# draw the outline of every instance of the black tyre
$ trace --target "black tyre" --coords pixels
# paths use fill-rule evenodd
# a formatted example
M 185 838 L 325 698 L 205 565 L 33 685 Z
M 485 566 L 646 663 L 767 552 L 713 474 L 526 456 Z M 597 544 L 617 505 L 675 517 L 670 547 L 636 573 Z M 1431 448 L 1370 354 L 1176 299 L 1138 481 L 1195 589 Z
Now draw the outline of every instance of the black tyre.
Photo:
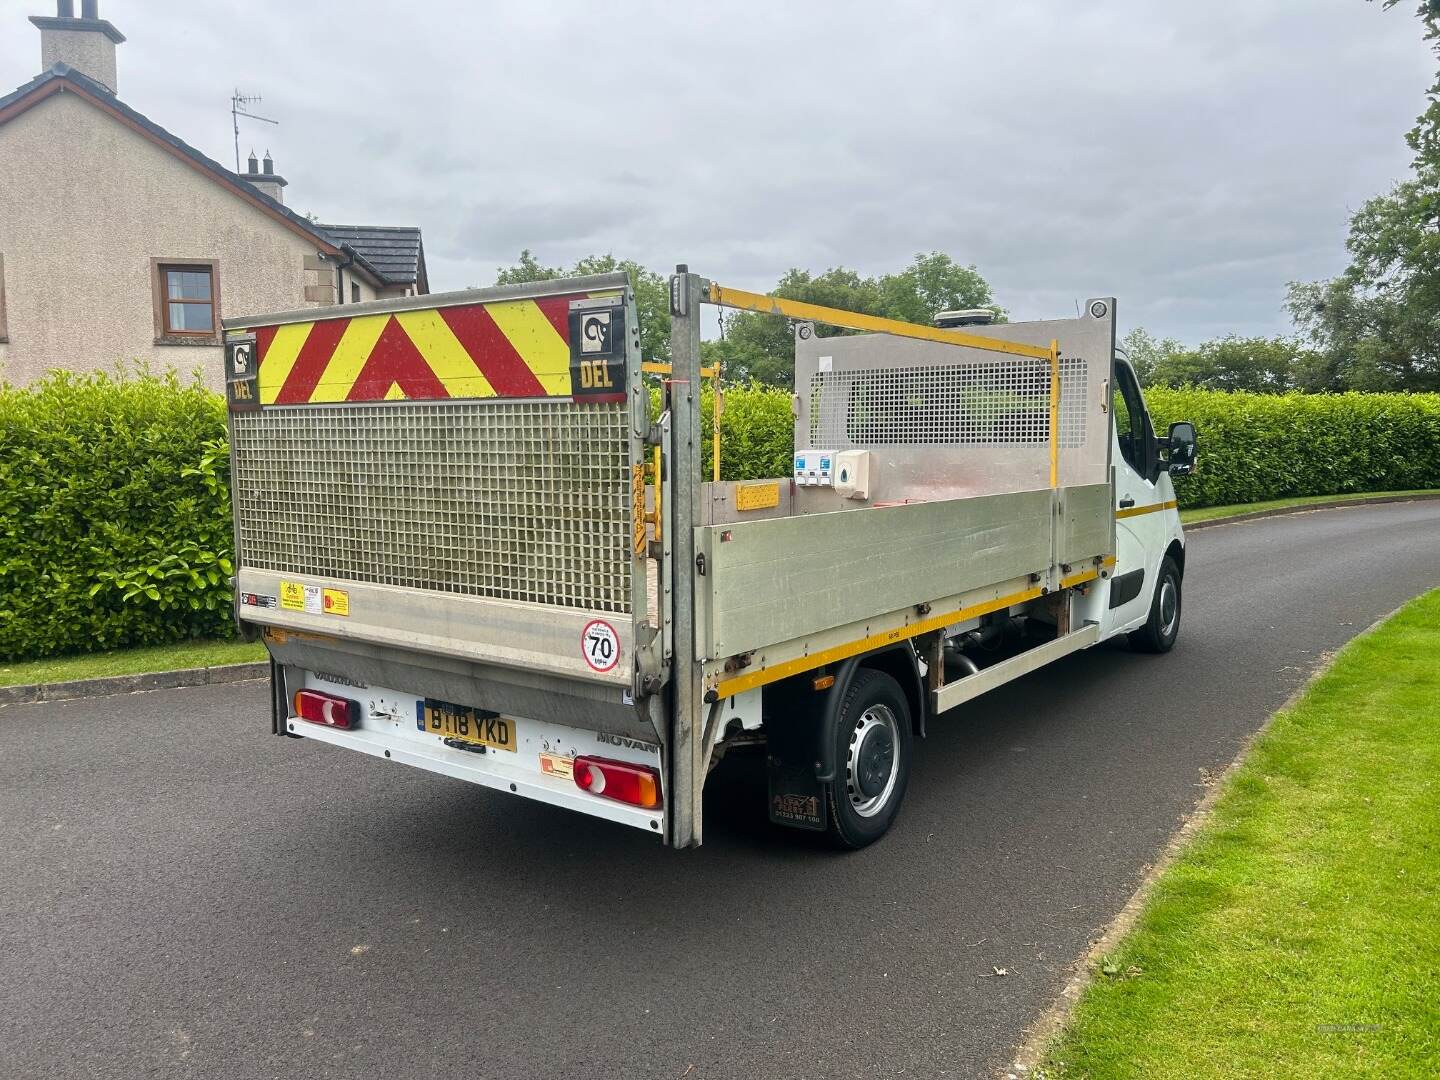
M 1128 635 L 1129 642 L 1136 650 L 1152 653 L 1166 653 L 1172 648 L 1178 636 L 1182 609 L 1181 576 L 1175 563 L 1167 556 L 1162 561 L 1153 596 L 1149 616 L 1144 626 Z
M 836 774 L 830 785 L 830 832 L 837 845 L 850 849 L 862 848 L 883 836 L 897 816 L 907 786 L 913 742 L 910 710 L 905 696 L 895 679 L 880 671 L 860 669 L 851 680 L 841 707 L 835 737 Z

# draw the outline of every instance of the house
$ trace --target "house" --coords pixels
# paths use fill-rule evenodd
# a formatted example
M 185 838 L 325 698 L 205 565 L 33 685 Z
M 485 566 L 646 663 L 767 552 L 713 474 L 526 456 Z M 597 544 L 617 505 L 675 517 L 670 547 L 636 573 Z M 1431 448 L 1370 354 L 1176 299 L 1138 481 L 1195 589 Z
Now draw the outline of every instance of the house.
M 98 0 L 84 0 L 77 18 L 72 0 L 59 0 L 56 15 L 30 18 L 40 31 L 43 72 L 0 100 L 0 380 L 23 384 L 54 368 L 82 371 L 111 368 L 118 361 L 137 359 L 185 373 L 198 369 L 209 386 L 222 385 L 221 318 L 429 292 L 419 228 L 319 224 L 285 206 L 285 182 L 267 152 L 262 166 L 251 153 L 245 173 L 234 173 L 126 104 L 117 95 L 116 47 L 126 38 L 98 14 Z

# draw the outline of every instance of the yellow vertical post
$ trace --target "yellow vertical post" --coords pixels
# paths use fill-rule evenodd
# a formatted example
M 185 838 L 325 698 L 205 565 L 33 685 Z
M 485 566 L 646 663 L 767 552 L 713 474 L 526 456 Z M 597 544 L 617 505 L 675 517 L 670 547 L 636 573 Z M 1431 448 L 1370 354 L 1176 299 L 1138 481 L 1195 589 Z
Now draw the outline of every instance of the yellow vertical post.
M 1058 488 L 1059 470 L 1059 424 L 1060 402 L 1060 363 L 1058 339 L 1052 339 L 1050 347 L 1050 391 L 1049 414 L 1050 484 L 1052 489 Z

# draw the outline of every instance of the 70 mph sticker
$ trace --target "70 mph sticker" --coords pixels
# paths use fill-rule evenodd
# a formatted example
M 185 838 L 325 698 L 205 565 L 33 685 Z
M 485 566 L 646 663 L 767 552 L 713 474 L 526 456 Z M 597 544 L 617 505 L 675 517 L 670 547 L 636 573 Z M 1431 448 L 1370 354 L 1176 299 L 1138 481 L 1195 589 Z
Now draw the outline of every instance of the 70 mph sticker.
M 617 632 L 610 624 L 602 620 L 593 620 L 584 627 L 581 636 L 582 656 L 589 667 L 594 671 L 603 673 L 613 670 L 619 662 L 620 654 L 620 646 Z

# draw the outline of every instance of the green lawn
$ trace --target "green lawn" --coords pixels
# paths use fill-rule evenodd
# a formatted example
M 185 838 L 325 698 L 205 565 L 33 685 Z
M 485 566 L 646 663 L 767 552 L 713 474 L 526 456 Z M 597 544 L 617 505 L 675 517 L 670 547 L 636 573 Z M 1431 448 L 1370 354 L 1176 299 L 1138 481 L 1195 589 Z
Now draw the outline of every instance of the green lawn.
M 266 652 L 262 644 L 227 641 L 193 641 L 174 645 L 139 648 L 10 664 L 0 663 L 0 686 L 55 682 L 109 676 L 134 674 L 265 660 Z
M 1159 882 L 1134 929 L 1103 964 L 1039 1075 L 1049 1078 L 1418 1077 L 1440 1075 L 1440 590 L 1412 602 L 1378 631 L 1354 641 L 1293 708 L 1278 715 L 1221 794 L 1209 822 Z
M 1289 498 L 1245 504 L 1238 504 L 1181 510 L 1182 523 L 1193 523 L 1220 517 L 1340 501 L 1346 502 L 1378 497 L 1434 494 L 1440 494 L 1435 489 L 1402 491 L 1353 493 Z

